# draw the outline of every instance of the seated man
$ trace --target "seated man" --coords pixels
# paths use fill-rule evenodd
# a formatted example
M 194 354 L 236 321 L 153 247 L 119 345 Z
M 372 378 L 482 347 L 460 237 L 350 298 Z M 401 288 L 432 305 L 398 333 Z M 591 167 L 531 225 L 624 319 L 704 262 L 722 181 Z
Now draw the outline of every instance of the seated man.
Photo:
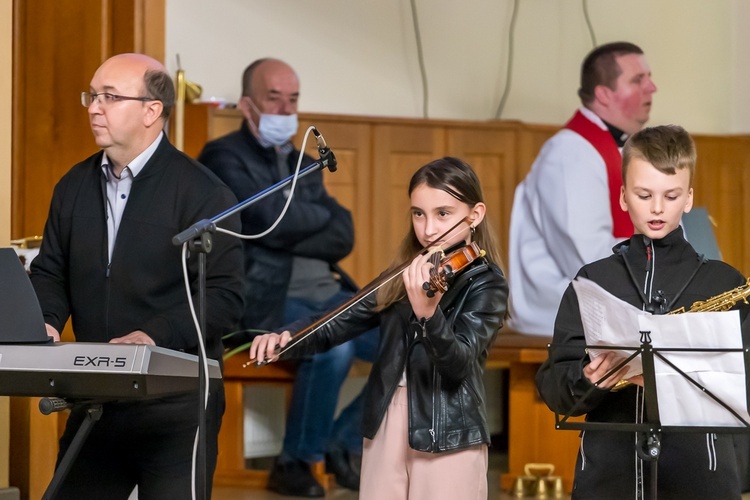
M 326 192 L 322 180 L 322 172 L 318 172 L 299 178 L 293 200 L 280 224 L 263 238 L 245 240 L 246 287 L 245 292 L 246 309 L 242 321 L 243 328 L 274 330 L 285 324 L 334 307 L 351 296 L 356 288 L 336 264 L 352 251 L 354 236 L 351 214 Z M 294 384 L 282 454 L 276 461 L 269 480 L 269 489 L 287 495 L 314 497 L 324 495 L 324 490 L 311 473 L 310 463 L 323 460 L 326 456 L 338 483 L 351 489 L 359 489 L 359 473 L 356 457 L 361 455 L 362 437 L 358 429 L 362 411 L 359 397 L 333 423 L 339 390 L 355 357 L 371 361 L 377 346 L 376 330 L 329 352 L 301 360 Z M 244 72 L 242 96 L 238 105 L 245 118 L 239 130 L 206 144 L 199 158 L 228 185 L 239 199 L 243 200 L 289 176 L 296 166 L 300 153 L 290 142 L 297 130 L 298 77 L 291 67 L 277 59 L 261 59 L 251 64 Z M 280 213 L 288 197 L 288 190 L 269 196 L 241 213 L 244 234 L 256 234 L 268 229 Z M 313 158 L 303 157 L 303 167 L 313 162 Z

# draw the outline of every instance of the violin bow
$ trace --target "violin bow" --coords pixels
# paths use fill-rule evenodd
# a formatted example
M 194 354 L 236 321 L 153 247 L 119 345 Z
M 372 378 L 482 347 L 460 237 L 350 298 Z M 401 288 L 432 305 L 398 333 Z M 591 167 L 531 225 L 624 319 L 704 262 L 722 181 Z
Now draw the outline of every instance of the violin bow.
M 293 336 L 287 344 L 282 349 L 278 344 L 276 347 L 278 358 L 312 334 L 332 321 L 349 309 L 380 288 L 395 278 L 401 275 L 410 264 L 416 256 L 414 256 L 396 268 L 391 275 L 381 278 L 377 278 L 365 286 L 349 300 Z M 466 224 L 469 228 L 475 219 L 469 217 L 465 217 L 435 239 L 429 244 L 420 250 L 417 255 L 424 255 L 436 246 L 436 242 L 440 241 L 451 233 L 462 224 Z M 244 367 L 254 364 L 259 367 L 267 364 L 271 362 L 270 360 L 258 362 L 251 359 L 242 365 Z

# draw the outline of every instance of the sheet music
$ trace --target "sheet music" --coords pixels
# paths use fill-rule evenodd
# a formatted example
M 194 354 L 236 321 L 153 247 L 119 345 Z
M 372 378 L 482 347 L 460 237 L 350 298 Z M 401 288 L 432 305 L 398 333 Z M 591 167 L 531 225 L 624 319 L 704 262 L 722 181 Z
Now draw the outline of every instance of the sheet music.
M 704 349 L 709 348 L 723 348 L 742 349 L 742 338 L 738 311 L 689 313 L 674 315 L 651 315 L 615 297 L 590 280 L 580 278 L 572 283 L 577 294 L 587 345 L 603 346 L 602 349 L 587 349 L 591 359 L 612 351 L 620 358 L 626 358 L 635 351 L 605 349 L 607 346 L 640 347 L 640 331 L 650 331 L 652 345 L 657 349 L 676 348 Z M 662 425 L 741 426 L 742 422 L 660 359 L 655 356 L 655 370 L 660 417 Z M 672 352 L 662 351 L 662 355 L 739 414 L 750 423 L 747 405 L 743 352 L 716 353 L 710 352 Z M 630 362 L 626 379 L 643 372 L 640 356 Z

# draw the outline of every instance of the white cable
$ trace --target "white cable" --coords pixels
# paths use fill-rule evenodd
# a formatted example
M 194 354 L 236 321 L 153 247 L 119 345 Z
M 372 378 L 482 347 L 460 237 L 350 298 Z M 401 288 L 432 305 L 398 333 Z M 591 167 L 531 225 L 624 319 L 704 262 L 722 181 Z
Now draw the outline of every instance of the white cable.
M 495 114 L 495 119 L 500 120 L 510 91 L 512 80 L 512 75 L 514 55 L 514 48 L 515 28 L 519 4 L 519 0 L 514 0 L 511 16 L 508 38 L 508 60 L 507 65 L 505 87 Z
M 597 42 L 594 30 L 594 28 L 589 15 L 588 10 L 587 0 L 583 0 L 582 4 L 584 17 L 589 33 L 592 43 L 592 47 L 595 48 L 597 47 Z
M 243 239 L 258 239 L 267 235 L 277 227 L 285 215 L 292 201 L 296 187 L 307 141 L 311 131 L 316 127 L 310 126 L 305 133 L 300 151 L 300 153 L 294 173 L 288 198 L 282 210 L 277 218 L 269 228 L 259 234 L 249 235 L 245 235 L 221 228 L 217 227 L 216 231 L 237 237 Z
M 196 329 L 198 340 L 198 345 L 202 355 L 201 358 L 203 365 L 206 391 L 203 403 L 206 411 L 209 392 L 208 388 L 209 384 L 209 377 L 208 366 L 202 332 L 200 326 L 195 309 L 190 288 L 190 284 L 187 266 L 187 242 L 182 245 L 182 264 L 184 280 L 190 312 Z M 192 458 L 191 487 L 192 500 L 196 499 L 195 483 L 197 471 L 197 455 L 200 427 L 200 422 L 195 435 Z
M 429 100 L 427 75 L 426 72 L 422 42 L 417 14 L 417 8 L 415 0 L 411 0 L 411 5 L 413 25 L 415 36 L 418 60 L 422 84 L 423 96 L 423 118 L 428 118 Z
M 198 338 L 198 345 L 200 350 L 203 365 L 206 391 L 203 403 L 206 411 L 208 400 L 209 392 L 208 388 L 210 380 L 203 336 L 192 298 L 189 276 L 187 266 L 187 242 L 182 245 L 182 264 L 184 281 L 190 312 L 194 323 Z M 290 189 L 288 198 L 280 214 L 271 226 L 261 233 L 253 235 L 245 235 L 217 227 L 216 231 L 231 235 L 243 239 L 257 239 L 265 236 L 275 229 L 284 217 L 293 198 L 306 145 L 309 136 L 314 127 L 310 126 L 306 131 L 301 148 Z M 196 431 L 194 442 L 192 459 L 191 486 L 192 500 L 196 499 L 195 483 L 197 471 L 197 455 L 200 426 Z

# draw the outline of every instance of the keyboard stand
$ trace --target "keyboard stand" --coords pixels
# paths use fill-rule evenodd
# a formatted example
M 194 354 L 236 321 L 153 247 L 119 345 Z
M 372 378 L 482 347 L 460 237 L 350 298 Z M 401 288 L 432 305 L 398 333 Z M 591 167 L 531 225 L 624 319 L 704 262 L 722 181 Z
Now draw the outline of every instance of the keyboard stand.
M 52 500 L 56 497 L 65 478 L 71 466 L 97 421 L 101 418 L 102 412 L 102 404 L 81 403 L 91 405 L 86 411 L 86 416 L 76 433 L 70 445 L 66 451 L 58 467 L 56 467 L 53 477 L 43 496 L 43 500 Z

